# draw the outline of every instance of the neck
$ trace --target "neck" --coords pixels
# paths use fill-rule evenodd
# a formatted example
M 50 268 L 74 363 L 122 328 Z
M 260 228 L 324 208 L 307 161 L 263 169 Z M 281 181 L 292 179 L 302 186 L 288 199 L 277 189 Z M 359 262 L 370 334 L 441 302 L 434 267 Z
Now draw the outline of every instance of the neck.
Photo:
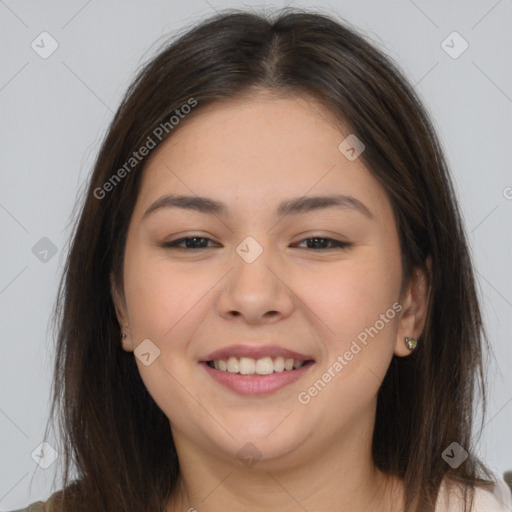
M 367 419 L 364 425 L 360 424 L 334 439 L 325 441 L 320 451 L 316 445 L 306 457 L 289 454 L 273 460 L 263 458 L 249 468 L 236 459 L 216 456 L 192 443 L 183 433 L 172 430 L 180 462 L 180 477 L 176 491 L 167 504 L 166 512 L 183 511 L 217 512 L 227 510 L 250 510 L 254 512 L 273 510 L 288 512 L 300 510 L 329 510 L 357 512 L 376 510 L 383 512 L 399 511 L 404 506 L 400 480 L 378 471 L 373 464 L 371 454 L 371 445 L 373 422 Z

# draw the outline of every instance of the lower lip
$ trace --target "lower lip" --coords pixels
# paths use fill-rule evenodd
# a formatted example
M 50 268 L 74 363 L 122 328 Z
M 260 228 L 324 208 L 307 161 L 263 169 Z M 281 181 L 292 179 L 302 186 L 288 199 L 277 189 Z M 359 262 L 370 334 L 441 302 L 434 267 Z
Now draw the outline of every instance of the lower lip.
M 315 362 L 309 361 L 300 368 L 295 370 L 284 370 L 281 372 L 275 372 L 269 375 L 253 375 L 249 376 L 245 375 L 231 373 L 214 369 L 205 363 L 201 363 L 210 376 L 222 385 L 242 395 L 263 395 L 275 392 L 293 383 L 302 377 Z

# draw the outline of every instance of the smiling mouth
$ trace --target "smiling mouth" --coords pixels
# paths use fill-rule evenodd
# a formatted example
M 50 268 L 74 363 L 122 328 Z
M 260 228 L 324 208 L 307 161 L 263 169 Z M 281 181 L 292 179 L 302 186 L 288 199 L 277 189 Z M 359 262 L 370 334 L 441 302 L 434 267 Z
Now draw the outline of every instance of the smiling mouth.
M 302 360 L 290 358 L 286 358 L 279 356 L 273 358 L 268 356 L 256 359 L 245 357 L 238 358 L 234 357 L 230 357 L 227 359 L 221 359 L 208 361 L 204 362 L 211 368 L 223 372 L 247 376 L 264 376 L 284 372 L 290 372 L 301 368 L 306 365 L 312 364 L 314 360 Z

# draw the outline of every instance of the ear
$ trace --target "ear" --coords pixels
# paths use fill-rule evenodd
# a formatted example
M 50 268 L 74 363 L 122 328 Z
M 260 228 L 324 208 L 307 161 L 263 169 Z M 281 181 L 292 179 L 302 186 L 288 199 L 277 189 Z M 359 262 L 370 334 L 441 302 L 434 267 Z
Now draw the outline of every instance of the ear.
M 121 344 L 124 350 L 131 352 L 133 349 L 132 344 L 132 340 L 127 313 L 126 302 L 122 293 L 118 289 L 113 273 L 111 271 L 110 278 L 110 285 L 112 300 L 115 308 L 116 314 L 120 327 L 121 333 L 126 334 L 126 337 Z
M 432 266 L 430 254 L 425 261 L 425 265 L 421 267 L 415 267 L 412 271 L 411 276 L 404 290 L 400 301 L 402 308 L 400 314 L 394 353 L 401 357 L 408 356 L 411 352 L 405 343 L 405 337 L 411 337 L 417 339 L 421 336 L 425 324 L 431 287 L 432 277 Z

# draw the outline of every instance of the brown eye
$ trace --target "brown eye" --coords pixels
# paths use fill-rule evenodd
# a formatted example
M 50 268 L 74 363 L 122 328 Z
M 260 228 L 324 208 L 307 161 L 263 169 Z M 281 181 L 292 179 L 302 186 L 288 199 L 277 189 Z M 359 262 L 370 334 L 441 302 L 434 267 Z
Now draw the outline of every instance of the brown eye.
M 313 237 L 309 238 L 306 238 L 299 243 L 310 242 L 306 248 L 307 249 L 323 249 L 321 250 L 330 249 L 346 249 L 352 247 L 353 245 L 352 243 L 346 242 L 341 241 L 330 238 L 320 237 Z M 325 246 L 331 244 L 331 247 L 327 247 Z
M 211 241 L 211 239 L 203 237 L 183 237 L 174 241 L 163 243 L 162 247 L 170 249 L 184 249 L 182 250 L 190 249 L 194 250 L 208 248 L 204 243 L 204 241 Z M 185 241 L 185 246 L 180 245 Z

